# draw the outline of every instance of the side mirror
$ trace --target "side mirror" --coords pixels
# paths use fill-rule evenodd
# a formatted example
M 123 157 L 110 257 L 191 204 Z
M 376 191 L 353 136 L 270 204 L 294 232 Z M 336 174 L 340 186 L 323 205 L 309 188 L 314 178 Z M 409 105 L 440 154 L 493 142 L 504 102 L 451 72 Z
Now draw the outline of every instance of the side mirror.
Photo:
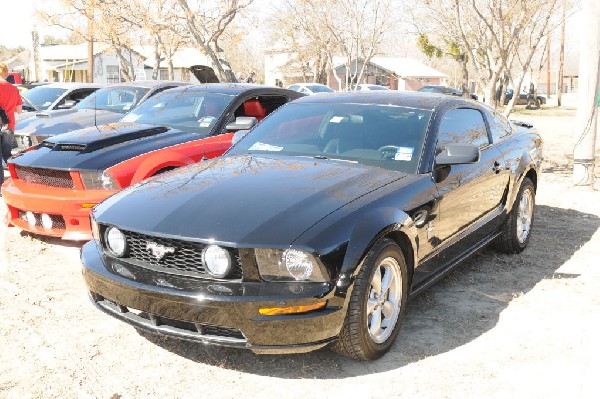
M 480 151 L 479 147 L 471 144 L 465 144 L 451 143 L 446 145 L 443 151 L 436 156 L 435 160 L 437 165 L 441 166 L 476 163 L 480 157 Z
M 227 124 L 225 128 L 229 131 L 248 130 L 255 126 L 258 122 L 257 118 L 253 117 L 236 117 L 235 122 Z
M 63 103 L 58 105 L 57 108 L 58 109 L 69 109 L 76 105 L 77 103 L 76 101 L 72 100 L 65 100 Z
M 29 104 L 23 103 L 22 106 L 23 111 L 31 112 L 35 112 L 36 110 L 37 109 L 30 105 Z
M 234 135 L 232 139 L 232 146 L 236 144 L 238 142 L 244 137 L 246 136 L 249 131 L 250 130 L 238 130 Z

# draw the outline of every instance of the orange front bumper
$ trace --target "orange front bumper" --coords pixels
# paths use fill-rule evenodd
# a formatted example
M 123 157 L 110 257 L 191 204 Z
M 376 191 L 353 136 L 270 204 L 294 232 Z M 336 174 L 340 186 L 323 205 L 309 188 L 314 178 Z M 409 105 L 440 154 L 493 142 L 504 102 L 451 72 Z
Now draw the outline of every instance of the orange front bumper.
M 8 225 L 13 225 L 31 233 L 61 238 L 65 240 L 87 241 L 92 238 L 89 214 L 92 207 L 118 191 L 96 190 L 85 190 L 58 188 L 28 183 L 22 180 L 9 179 L 2 187 L 2 194 L 8 208 L 7 221 Z M 42 222 L 42 217 L 45 213 L 52 221 L 52 227 L 43 227 Z

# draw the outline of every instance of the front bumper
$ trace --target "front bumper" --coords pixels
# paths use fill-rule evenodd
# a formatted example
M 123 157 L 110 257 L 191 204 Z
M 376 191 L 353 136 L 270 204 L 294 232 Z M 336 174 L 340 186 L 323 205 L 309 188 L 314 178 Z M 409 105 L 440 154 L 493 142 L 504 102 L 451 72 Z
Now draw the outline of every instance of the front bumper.
M 10 179 L 2 186 L 2 194 L 8 209 L 8 224 L 13 225 L 32 233 L 48 236 L 61 238 L 65 240 L 87 241 L 92 238 L 89 214 L 92 206 L 102 201 L 117 191 L 101 190 L 83 190 L 60 188 L 31 184 L 21 180 Z M 41 223 L 41 217 L 45 213 L 53 219 L 53 228 L 44 228 Z M 22 217 L 28 212 L 33 213 L 36 221 L 33 225 Z
M 335 296 L 335 286 L 327 283 L 285 283 L 213 281 L 152 271 L 105 256 L 93 240 L 82 248 L 83 275 L 94 304 L 103 311 L 138 328 L 157 334 L 208 344 L 249 349 L 258 353 L 298 353 L 319 349 L 338 338 L 345 317 L 344 299 Z M 327 306 L 321 310 L 291 315 L 265 316 L 259 314 L 259 308 L 306 305 L 314 304 L 321 301 L 327 301 Z

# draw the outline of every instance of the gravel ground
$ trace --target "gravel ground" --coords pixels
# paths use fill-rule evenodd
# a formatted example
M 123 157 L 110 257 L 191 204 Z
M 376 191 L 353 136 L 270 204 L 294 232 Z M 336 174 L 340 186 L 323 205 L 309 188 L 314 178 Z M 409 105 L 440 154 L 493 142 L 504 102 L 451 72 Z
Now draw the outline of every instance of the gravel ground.
M 388 355 L 371 363 L 351 361 L 326 350 L 297 355 L 256 355 L 247 351 L 211 347 L 146 335 L 96 310 L 87 299 L 78 256 L 80 246 L 23 234 L 17 229 L 0 226 L 0 398 L 245 398 L 349 397 L 372 398 L 390 397 L 423 398 L 597 398 L 600 391 L 600 246 L 600 192 L 571 186 L 569 158 L 564 155 L 571 141 L 574 112 L 556 116 L 517 115 L 519 119 L 533 122 L 544 136 L 546 161 L 537 196 L 536 219 L 529 248 L 518 256 L 507 256 L 488 249 L 481 251 L 447 277 L 410 303 L 399 338 Z M 0 220 L 5 208 L 0 199 Z

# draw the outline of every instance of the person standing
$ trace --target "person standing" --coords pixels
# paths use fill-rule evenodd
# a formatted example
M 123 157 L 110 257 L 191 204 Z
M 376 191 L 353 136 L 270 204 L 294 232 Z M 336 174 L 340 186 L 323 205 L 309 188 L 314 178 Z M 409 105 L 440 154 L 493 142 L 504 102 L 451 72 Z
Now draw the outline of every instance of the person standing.
M 6 65 L 0 62 L 0 108 L 2 108 L 8 117 L 8 124 L 3 124 L 0 128 L 0 161 L 6 161 L 11 156 L 12 146 L 14 138 L 15 120 L 15 113 L 22 113 L 22 100 L 17 87 L 6 81 L 8 74 L 8 69 Z M 0 173 L 0 187 L 4 180 L 4 172 Z
M 247 78 L 245 82 L 248 83 L 256 83 L 255 77 L 256 73 L 253 71 L 252 71 Z

